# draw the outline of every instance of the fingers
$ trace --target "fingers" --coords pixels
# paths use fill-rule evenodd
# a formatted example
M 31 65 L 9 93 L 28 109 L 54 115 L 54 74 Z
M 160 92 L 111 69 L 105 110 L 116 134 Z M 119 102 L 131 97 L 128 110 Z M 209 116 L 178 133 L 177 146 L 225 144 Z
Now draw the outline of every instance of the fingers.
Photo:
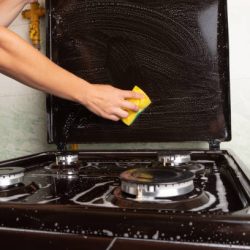
M 115 109 L 114 109 L 113 113 L 114 115 L 119 117 L 120 118 L 126 118 L 128 116 L 128 112 L 124 110 L 121 108 L 117 108 Z
M 123 91 L 123 98 L 128 99 L 140 99 L 144 98 L 144 95 L 133 91 Z
M 112 114 L 104 115 L 103 116 L 104 118 L 114 121 L 118 121 L 123 118 L 126 118 L 128 116 L 128 112 L 120 108 L 117 108 L 113 110 Z
M 120 108 L 116 108 L 111 111 L 113 112 L 108 113 L 104 114 L 106 113 L 101 114 L 100 112 L 99 114 L 96 112 L 98 115 L 104 118 L 114 121 L 118 121 L 123 118 L 126 118 L 128 116 L 128 112 Z
M 124 109 L 131 110 L 137 112 L 139 109 L 139 107 L 135 104 L 131 102 L 124 100 L 121 105 L 123 109 L 124 107 Z
M 85 94 L 83 103 L 89 110 L 102 117 L 113 121 L 117 121 L 123 118 L 127 118 L 129 114 L 128 111 L 130 110 L 136 112 L 140 109 L 135 103 L 129 101 L 129 99 L 139 99 L 144 98 L 143 94 L 132 91 L 121 90 L 108 85 L 89 85 L 87 92 L 85 88 Z
M 119 106 L 115 107 L 113 107 L 112 111 L 110 110 L 108 117 L 105 118 L 115 121 L 117 121 L 123 118 L 127 118 L 129 114 L 127 110 L 131 110 L 135 112 L 137 112 L 139 109 L 139 107 L 135 104 L 129 101 L 125 100 L 123 100 Z
M 119 121 L 120 119 L 118 116 L 114 115 L 110 115 L 105 117 L 104 118 L 114 121 Z

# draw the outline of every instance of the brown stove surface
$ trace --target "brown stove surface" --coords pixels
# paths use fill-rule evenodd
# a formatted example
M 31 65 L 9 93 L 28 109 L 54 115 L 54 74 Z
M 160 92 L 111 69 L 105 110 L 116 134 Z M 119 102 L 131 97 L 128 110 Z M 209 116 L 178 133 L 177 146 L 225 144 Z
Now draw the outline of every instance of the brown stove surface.
M 33 238 L 35 232 L 54 233 L 56 242 L 56 235 L 61 234 L 64 241 L 68 237 L 82 237 L 90 240 L 88 247 L 92 241 L 101 240 L 106 247 L 94 249 L 107 249 L 107 239 L 138 240 L 158 242 L 160 247 L 162 243 L 205 243 L 208 247 L 214 244 L 230 245 L 237 249 L 247 249 L 250 244 L 250 229 L 249 225 L 250 215 L 249 203 L 250 199 L 250 187 L 249 182 L 232 156 L 226 151 L 150 152 L 83 152 L 79 151 L 77 160 L 67 164 L 57 161 L 58 152 L 49 152 L 0 163 L 0 169 L 5 169 L 17 166 L 25 170 L 22 182 L 0 190 L 0 234 L 5 231 L 31 233 Z M 167 197 L 157 197 L 150 196 L 145 199 L 126 192 L 122 189 L 123 175 L 129 172 L 136 173 L 136 177 L 144 177 L 143 185 L 149 183 L 143 191 L 153 191 L 151 186 L 152 182 L 155 188 L 161 185 L 168 186 L 188 182 L 193 183 L 193 189 L 186 193 Z M 161 159 L 164 152 L 168 159 L 189 153 L 190 160 L 168 162 Z M 77 168 L 78 172 L 62 171 L 60 170 L 70 168 Z M 171 172 L 171 178 L 167 175 L 161 177 L 161 171 Z M 149 175 L 157 171 L 157 178 L 153 177 Z M 137 179 L 131 182 L 142 184 Z M 183 174 L 179 181 L 179 173 Z M 178 173 L 177 178 L 172 173 Z M 136 240 L 135 245 L 140 244 Z
M 0 196 L 0 201 L 30 204 L 76 204 L 84 206 L 90 206 L 122 208 L 130 208 L 131 204 L 135 208 L 142 209 L 151 207 L 169 210 L 185 210 L 185 212 L 198 211 L 202 213 L 221 213 L 234 212 L 244 208 L 244 204 L 238 190 L 234 187 L 236 183 L 230 183 L 230 178 L 234 178 L 226 167 L 222 167 L 217 159 L 212 159 L 202 160 L 198 158 L 191 161 L 172 166 L 168 164 L 164 166 L 157 156 L 153 155 L 144 159 L 143 155 L 130 156 L 126 159 L 126 155 L 101 155 L 97 158 L 86 155 L 66 153 L 63 156 L 58 154 L 54 155 L 55 159 L 39 163 L 39 167 L 35 166 L 26 170 L 21 182 L 1 189 L 4 194 L 4 198 Z M 26 188 L 22 188 L 23 194 L 19 192 L 20 186 L 29 187 L 32 182 L 38 187 L 34 192 L 28 192 Z M 17 194 L 13 191 L 6 197 L 6 190 L 17 190 Z M 66 161 L 57 160 L 62 158 Z

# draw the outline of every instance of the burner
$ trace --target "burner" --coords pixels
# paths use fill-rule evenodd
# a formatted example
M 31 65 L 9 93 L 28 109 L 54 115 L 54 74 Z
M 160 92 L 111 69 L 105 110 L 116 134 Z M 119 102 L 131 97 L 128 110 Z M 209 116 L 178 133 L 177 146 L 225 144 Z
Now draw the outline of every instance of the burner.
M 33 182 L 28 185 L 23 184 L 24 174 L 25 169 L 20 167 L 8 167 L 4 168 L 0 168 L 0 202 L 16 200 L 19 198 L 27 196 L 37 191 L 40 188 Z
M 44 168 L 52 173 L 57 174 L 62 177 L 64 176 L 68 176 L 72 177 L 78 175 L 79 173 L 80 164 L 78 159 L 78 155 L 76 154 L 67 154 L 63 155 L 61 154 L 56 156 L 56 162 L 49 165 Z
M 126 193 L 134 196 L 139 200 L 144 201 L 142 200 L 157 199 L 162 199 L 170 197 L 174 197 L 186 194 L 190 192 L 194 189 L 194 182 L 193 184 L 194 174 L 189 171 L 184 171 L 180 169 L 170 168 L 153 168 L 151 169 L 139 168 L 137 169 L 132 169 L 124 172 L 120 175 L 121 181 L 121 190 Z
M 65 166 L 76 165 L 78 162 L 78 155 L 76 154 L 68 154 L 66 155 L 57 155 L 56 158 L 56 165 Z
M 120 187 L 117 187 L 113 192 L 113 193 L 109 198 L 110 202 L 115 205 L 124 208 L 148 209 L 154 209 L 152 210 L 158 209 L 177 210 L 181 211 L 186 210 L 191 210 L 209 203 L 210 198 L 208 194 L 200 189 L 195 189 L 190 193 L 181 196 L 164 199 L 151 199 L 143 201 L 133 198 L 133 197 L 122 192 Z
M 178 166 L 185 163 L 189 163 L 191 161 L 191 157 L 190 154 L 177 154 L 173 155 L 160 155 L 159 157 L 159 161 L 163 163 L 163 166 L 169 165 L 172 166 Z
M 19 199 L 20 198 L 28 196 L 36 192 L 39 188 L 39 187 L 36 183 L 32 182 L 31 184 L 25 185 L 22 183 L 17 184 L 0 190 L 0 202 L 10 201 Z
M 11 186 L 16 185 L 22 182 L 23 181 L 24 173 L 25 169 L 24 168 L 16 167 L 7 167 L 5 168 L 1 168 L 0 171 L 0 188 L 5 188 Z

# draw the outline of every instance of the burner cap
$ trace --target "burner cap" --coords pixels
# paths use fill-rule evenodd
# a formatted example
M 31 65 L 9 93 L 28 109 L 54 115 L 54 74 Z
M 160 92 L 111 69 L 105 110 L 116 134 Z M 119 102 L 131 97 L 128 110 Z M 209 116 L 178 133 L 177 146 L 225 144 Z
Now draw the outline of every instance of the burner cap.
M 78 155 L 76 154 L 67 154 L 63 155 L 57 155 L 56 158 L 56 165 L 64 165 L 68 166 L 73 165 L 78 163 Z
M 9 186 L 15 185 L 22 182 L 23 181 L 24 173 L 25 169 L 24 168 L 16 167 L 3 167 L 5 168 L 0 168 L 0 186 L 1 188 L 5 188 Z
M 170 168 L 159 168 L 157 169 L 153 168 L 151 169 L 139 168 L 137 169 L 133 169 L 123 172 L 120 176 L 122 182 L 121 187 L 122 191 L 126 193 L 131 195 L 135 195 L 137 199 L 141 199 L 160 198 L 165 198 L 178 196 L 186 194 L 190 192 L 194 189 L 193 178 L 194 180 L 194 174 L 189 171 L 184 171 L 180 169 Z
M 159 156 L 159 161 L 163 163 L 164 166 L 168 165 L 173 166 L 179 166 L 179 165 L 187 163 L 191 161 L 191 157 L 190 154 L 176 154 L 172 155 L 165 155 Z
M 79 174 L 79 170 L 80 164 L 78 157 L 78 154 L 75 154 L 70 153 L 66 154 L 60 154 L 56 155 L 56 162 L 51 163 L 49 166 L 45 166 L 45 169 L 51 173 L 56 174 L 61 178 L 74 178 Z

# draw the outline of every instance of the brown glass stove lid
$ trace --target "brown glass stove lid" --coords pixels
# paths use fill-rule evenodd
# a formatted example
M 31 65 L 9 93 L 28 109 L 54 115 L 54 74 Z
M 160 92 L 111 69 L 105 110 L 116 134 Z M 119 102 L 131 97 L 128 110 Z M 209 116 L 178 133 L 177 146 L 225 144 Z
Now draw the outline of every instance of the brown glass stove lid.
M 216 139 L 221 141 L 230 140 L 231 136 L 229 86 L 229 59 L 228 36 L 227 1 L 223 0 L 202 1 L 196 0 L 157 0 L 142 0 L 138 1 L 122 0 L 93 0 L 79 1 L 56 0 L 47 2 L 47 13 L 49 22 L 47 35 L 48 55 L 52 60 L 64 68 L 92 83 L 110 84 L 121 89 L 131 89 L 136 85 L 142 88 L 152 100 L 151 104 L 129 128 L 121 122 L 113 122 L 98 117 L 80 105 L 56 98 L 52 96 L 48 97 L 49 130 L 49 141 L 57 143 L 62 142 L 73 143 L 96 142 L 151 142 L 184 141 L 208 141 Z

